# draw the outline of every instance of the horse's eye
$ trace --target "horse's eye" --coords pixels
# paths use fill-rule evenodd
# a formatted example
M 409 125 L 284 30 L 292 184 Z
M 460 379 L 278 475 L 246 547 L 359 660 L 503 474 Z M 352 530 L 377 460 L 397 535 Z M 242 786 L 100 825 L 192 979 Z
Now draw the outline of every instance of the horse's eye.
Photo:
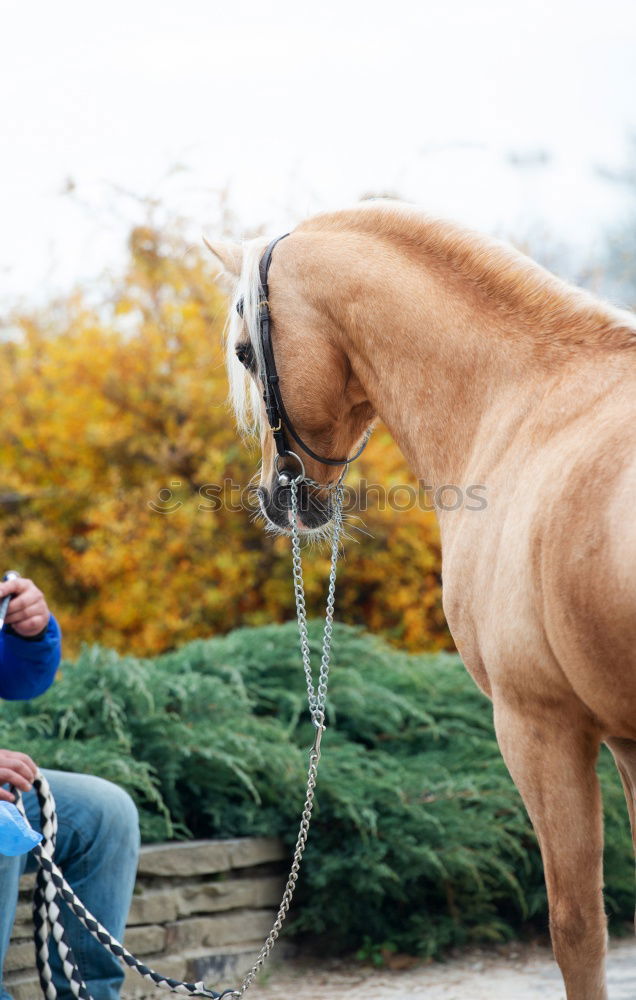
M 251 346 L 247 344 L 238 344 L 235 350 L 236 356 L 240 363 L 247 367 L 250 367 L 252 358 Z

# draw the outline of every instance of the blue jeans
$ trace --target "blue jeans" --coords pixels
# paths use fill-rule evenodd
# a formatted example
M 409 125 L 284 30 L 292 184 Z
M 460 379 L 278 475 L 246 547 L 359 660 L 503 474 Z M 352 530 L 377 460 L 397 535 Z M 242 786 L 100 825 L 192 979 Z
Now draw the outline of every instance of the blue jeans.
M 135 805 L 124 791 L 108 781 L 92 776 L 54 771 L 43 771 L 55 799 L 59 825 L 56 844 L 55 860 L 75 892 L 91 912 L 118 940 L 122 941 L 136 874 L 139 845 L 138 817 Z M 120 962 L 88 933 L 62 902 L 61 909 L 68 940 L 75 954 L 81 973 L 94 1000 L 118 1000 L 124 975 Z M 36 866 L 31 854 L 14 858 L 0 855 L 0 971 L 3 967 L 15 914 L 20 874 L 36 870 Z M 56 948 L 51 940 L 50 960 L 59 1000 L 73 1000 L 62 970 Z M 24 794 L 24 803 L 30 823 L 35 829 L 40 830 L 39 810 L 35 792 Z M 11 1000 L 10 995 L 0 983 L 0 1000 Z

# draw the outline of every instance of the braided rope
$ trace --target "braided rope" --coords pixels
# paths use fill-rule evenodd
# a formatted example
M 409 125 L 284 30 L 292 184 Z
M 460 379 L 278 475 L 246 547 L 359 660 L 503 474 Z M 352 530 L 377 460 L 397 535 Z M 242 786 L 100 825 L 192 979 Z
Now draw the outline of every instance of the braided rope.
M 58 949 L 64 974 L 67 979 L 72 995 L 83 1000 L 90 1000 L 90 996 L 81 978 L 73 951 L 68 943 L 55 896 L 47 899 L 47 882 L 43 867 L 39 866 L 37 872 L 33 900 L 34 936 L 37 970 L 43 994 L 48 1000 L 55 1000 L 57 992 L 53 983 L 49 959 L 48 938 L 52 935 Z M 57 831 L 57 817 L 54 800 L 45 779 L 40 776 L 40 780 L 34 783 L 40 809 L 43 830 L 47 830 L 38 849 L 45 853 L 51 864 Z M 18 806 L 23 811 L 21 801 Z
M 62 966 L 72 994 L 82 1000 L 93 1000 L 83 980 L 72 950 L 68 944 L 60 917 L 59 900 L 64 901 L 89 933 L 114 955 L 139 973 L 142 978 L 160 988 L 186 996 L 205 997 L 218 1000 L 225 995 L 206 988 L 203 982 L 185 983 L 159 974 L 138 960 L 90 913 L 74 892 L 53 860 L 57 822 L 54 799 L 45 777 L 38 771 L 33 783 L 40 804 L 43 840 L 32 851 L 38 866 L 33 902 L 35 954 L 42 992 L 46 1000 L 56 1000 L 57 992 L 53 983 L 49 959 L 48 939 L 51 934 L 59 950 Z M 15 789 L 16 805 L 26 820 L 26 815 L 20 792 Z
M 49 960 L 49 936 L 53 937 L 71 993 L 80 1000 L 93 1000 L 83 980 L 74 954 L 68 942 L 60 915 L 59 900 L 63 900 L 88 932 L 114 955 L 155 986 L 180 995 L 217 999 L 241 1000 L 273 949 L 291 904 L 310 827 L 320 754 L 321 739 L 325 728 L 325 714 L 334 614 L 336 572 L 342 526 L 343 489 L 338 482 L 334 492 L 330 574 L 318 682 L 314 687 L 307 626 L 298 518 L 298 479 L 290 483 L 293 575 L 300 643 L 311 718 L 315 728 L 315 738 L 310 752 L 305 800 L 291 868 L 274 924 L 255 962 L 238 989 L 218 993 L 205 987 L 204 982 L 186 983 L 163 976 L 142 963 L 108 932 L 81 902 L 53 860 L 57 830 L 57 817 L 54 798 L 45 777 L 38 770 L 33 782 L 40 808 L 42 841 L 31 850 L 38 865 L 33 903 L 35 957 L 42 993 L 46 1000 L 56 1000 L 57 996 Z M 16 806 L 28 823 L 20 791 L 13 786 Z

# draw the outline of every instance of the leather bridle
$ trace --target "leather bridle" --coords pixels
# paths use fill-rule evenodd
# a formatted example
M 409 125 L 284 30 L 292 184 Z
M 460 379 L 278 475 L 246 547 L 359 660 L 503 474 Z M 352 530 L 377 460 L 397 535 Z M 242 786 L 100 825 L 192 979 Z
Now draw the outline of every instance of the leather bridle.
M 259 264 L 259 276 L 260 282 L 258 308 L 258 325 L 262 362 L 260 376 L 263 387 L 263 398 L 267 417 L 272 433 L 277 451 L 275 465 L 280 485 L 287 486 L 291 481 L 288 471 L 279 467 L 279 462 L 291 457 L 298 462 L 301 472 L 296 478 L 307 481 L 302 460 L 299 455 L 290 448 L 287 435 L 309 456 L 320 463 L 331 466 L 343 466 L 343 475 L 349 465 L 361 455 L 368 442 L 369 434 L 365 435 L 363 443 L 353 456 L 344 458 L 331 458 L 319 455 L 305 443 L 294 427 L 288 415 L 282 398 L 271 336 L 271 317 L 268 298 L 269 293 L 268 276 L 274 248 L 283 239 L 287 237 L 288 233 L 272 240 L 265 250 Z M 236 306 L 239 315 L 243 316 L 244 301 L 241 297 Z

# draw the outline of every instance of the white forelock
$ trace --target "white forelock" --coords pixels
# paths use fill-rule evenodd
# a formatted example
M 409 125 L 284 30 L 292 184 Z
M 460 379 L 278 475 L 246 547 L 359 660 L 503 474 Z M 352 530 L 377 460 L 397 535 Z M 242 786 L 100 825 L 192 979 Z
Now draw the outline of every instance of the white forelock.
M 231 402 L 239 429 L 245 433 L 254 432 L 260 425 L 261 413 L 261 391 L 256 383 L 236 357 L 235 350 L 236 344 L 247 337 L 251 343 L 258 370 L 262 370 L 262 353 L 258 325 L 258 307 L 260 291 L 259 262 L 269 241 L 267 237 L 260 237 L 243 243 L 243 260 L 241 272 L 230 306 L 226 334 L 226 358 Z M 243 299 L 243 317 L 239 315 L 236 307 L 239 299 Z

